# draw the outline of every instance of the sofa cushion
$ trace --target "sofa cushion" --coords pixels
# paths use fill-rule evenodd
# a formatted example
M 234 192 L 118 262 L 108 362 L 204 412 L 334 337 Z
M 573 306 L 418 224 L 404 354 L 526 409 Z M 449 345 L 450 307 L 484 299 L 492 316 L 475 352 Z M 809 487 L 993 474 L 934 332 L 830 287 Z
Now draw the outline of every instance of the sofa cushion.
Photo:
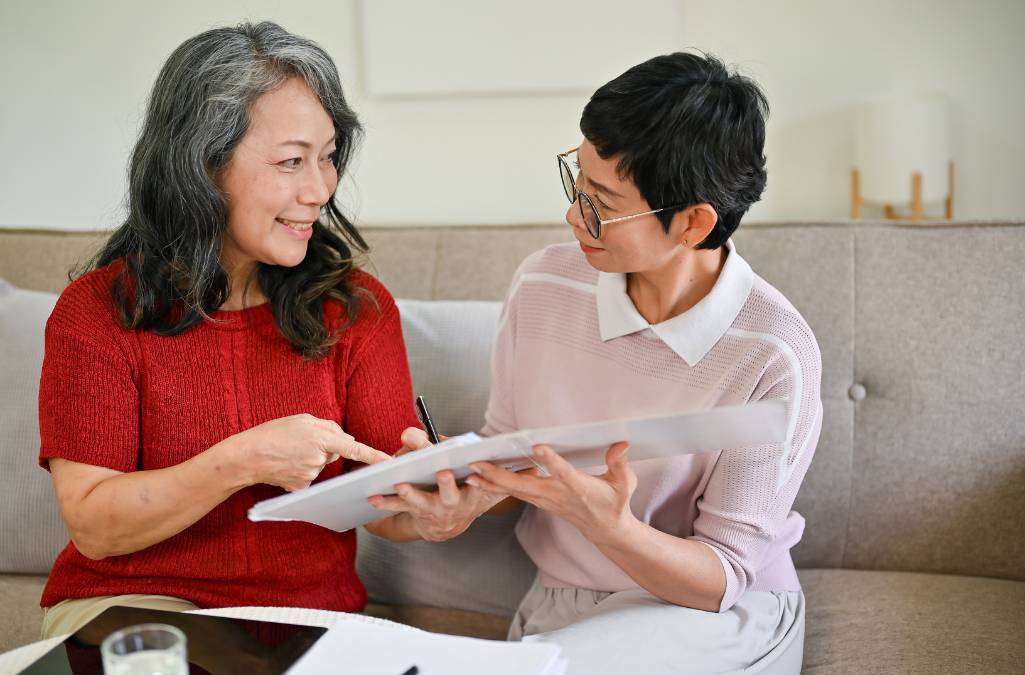
M 43 613 L 39 605 L 39 601 L 47 576 L 31 575 L 10 575 L 0 574 L 0 654 L 39 639 Z
M 1021 414 L 1025 391 L 1022 365 L 1025 361 L 1025 289 L 1021 270 L 1025 255 L 1025 227 L 997 226 L 908 228 L 864 227 L 856 232 L 856 257 L 859 262 L 854 308 L 858 331 L 856 379 L 868 393 L 857 405 L 854 432 L 857 450 L 851 468 L 854 477 L 846 548 L 841 566 L 860 569 L 889 569 L 1025 580 L 1025 415 Z
M 68 536 L 58 509 L 50 476 L 37 463 L 39 448 L 38 415 L 38 389 L 42 360 L 45 323 L 56 301 L 56 295 L 19 289 L 0 279 L 0 344 L 4 345 L 0 357 L 0 490 L 0 573 L 48 573 L 58 552 L 68 542 Z
M 480 517 L 462 536 L 442 543 L 420 542 L 393 544 L 359 530 L 357 569 L 373 602 L 392 604 L 451 608 L 511 616 L 533 579 L 536 570 L 519 545 L 512 530 L 519 513 Z M 400 299 L 398 303 L 415 392 L 426 397 L 440 434 L 452 435 L 481 429 L 488 396 L 491 349 L 500 308 L 498 302 L 425 301 Z
M 806 635 L 803 672 L 807 675 L 841 673 L 875 674 L 902 673 L 907 675 L 945 673 L 1021 673 L 1025 657 L 1025 582 L 974 577 L 914 573 L 820 569 L 798 571 L 807 599 Z
M 455 435 L 469 431 L 479 431 L 482 426 L 490 388 L 490 356 L 501 306 L 498 302 L 476 301 L 433 301 L 398 299 L 397 303 L 402 321 L 403 332 L 415 393 L 424 395 L 429 405 L 436 428 L 442 435 Z

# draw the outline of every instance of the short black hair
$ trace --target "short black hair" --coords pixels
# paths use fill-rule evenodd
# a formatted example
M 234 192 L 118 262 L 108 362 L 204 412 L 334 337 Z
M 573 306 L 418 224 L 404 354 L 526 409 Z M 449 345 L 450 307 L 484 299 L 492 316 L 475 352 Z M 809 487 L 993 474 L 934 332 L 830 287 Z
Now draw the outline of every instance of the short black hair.
M 653 209 L 679 204 L 683 206 L 657 214 L 666 233 L 675 213 L 699 202 L 712 204 L 718 215 L 718 223 L 698 248 L 715 249 L 726 243 L 751 205 L 759 200 L 766 184 L 766 160 L 763 152 L 768 101 L 755 81 L 731 71 L 722 61 L 711 55 L 680 52 L 659 56 L 635 66 L 598 89 L 586 104 L 580 122 L 580 130 L 602 158 L 619 156 L 619 174 L 630 177 Z

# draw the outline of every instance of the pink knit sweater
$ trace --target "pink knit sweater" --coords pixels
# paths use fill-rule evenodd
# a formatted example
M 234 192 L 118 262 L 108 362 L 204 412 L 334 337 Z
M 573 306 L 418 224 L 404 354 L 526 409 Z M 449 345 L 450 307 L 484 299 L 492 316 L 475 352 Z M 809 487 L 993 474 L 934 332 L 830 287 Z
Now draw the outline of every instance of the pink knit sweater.
M 720 610 L 729 609 L 745 590 L 800 590 L 789 549 L 801 539 L 804 521 L 791 507 L 815 450 L 821 426 L 821 360 L 815 337 L 796 309 L 775 289 L 755 274 L 732 246 L 714 290 L 692 309 L 659 325 L 649 326 L 626 295 L 624 276 L 597 272 L 574 244 L 552 246 L 527 258 L 516 274 L 502 314 L 492 365 L 492 388 L 483 434 L 632 416 L 699 410 L 765 399 L 790 401 L 788 436 L 783 444 L 633 463 L 639 484 L 630 504 L 635 516 L 659 530 L 707 544 L 719 557 L 727 578 Z M 638 585 L 568 522 L 529 506 L 516 529 L 521 544 L 539 568 L 542 585 L 618 592 Z

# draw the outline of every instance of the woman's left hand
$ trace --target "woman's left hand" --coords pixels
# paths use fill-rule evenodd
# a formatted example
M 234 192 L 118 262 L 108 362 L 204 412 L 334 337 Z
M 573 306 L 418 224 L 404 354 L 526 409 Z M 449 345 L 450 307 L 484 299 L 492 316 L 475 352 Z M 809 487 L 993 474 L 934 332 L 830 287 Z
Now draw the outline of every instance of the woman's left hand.
M 400 515 L 388 517 L 393 520 L 398 518 L 406 519 L 405 527 L 412 529 L 415 536 L 430 541 L 443 541 L 454 537 L 466 530 L 473 521 L 507 496 L 498 492 L 488 493 L 472 485 L 458 486 L 451 471 L 437 472 L 438 490 L 430 492 L 418 489 L 407 483 L 396 484 L 396 496 L 375 495 L 367 499 L 374 508 L 395 512 Z M 403 447 L 396 453 L 395 457 L 431 446 L 427 433 L 415 426 L 404 430 L 401 436 Z
M 443 541 L 461 534 L 478 517 L 509 495 L 496 490 L 488 492 L 472 485 L 458 486 L 452 472 L 445 470 L 437 473 L 438 490 L 434 493 L 418 489 L 408 483 L 400 483 L 395 486 L 397 494 L 393 496 L 376 495 L 368 498 L 368 502 L 376 508 L 396 512 L 409 519 L 409 525 L 419 538 L 430 541 Z
M 486 462 L 475 463 L 471 466 L 480 475 L 468 477 L 467 481 L 489 494 L 514 496 L 552 514 L 558 515 L 574 525 L 594 544 L 614 543 L 619 533 L 625 530 L 635 519 L 630 509 L 630 500 L 637 484 L 637 478 L 626 458 L 628 443 L 620 442 L 609 447 L 606 456 L 607 471 L 599 476 L 593 476 L 577 469 L 546 445 L 534 445 L 534 460 L 550 474 L 544 477 L 532 472 L 513 473 Z

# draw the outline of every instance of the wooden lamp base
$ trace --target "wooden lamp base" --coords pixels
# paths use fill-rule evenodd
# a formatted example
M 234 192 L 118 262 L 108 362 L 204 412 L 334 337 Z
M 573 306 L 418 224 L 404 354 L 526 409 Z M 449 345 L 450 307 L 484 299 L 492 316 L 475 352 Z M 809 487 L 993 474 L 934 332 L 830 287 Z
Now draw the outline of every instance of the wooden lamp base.
M 925 220 L 922 197 L 922 174 L 916 171 L 912 176 L 911 220 Z M 860 188 L 860 171 L 856 167 L 852 169 L 851 178 L 852 199 L 851 214 L 851 219 L 860 219 L 864 202 Z M 955 164 L 951 160 L 948 165 L 948 193 L 945 199 L 945 218 L 949 220 L 953 219 L 954 192 L 955 180 Z M 885 219 L 900 219 L 893 205 L 885 204 L 883 208 Z

